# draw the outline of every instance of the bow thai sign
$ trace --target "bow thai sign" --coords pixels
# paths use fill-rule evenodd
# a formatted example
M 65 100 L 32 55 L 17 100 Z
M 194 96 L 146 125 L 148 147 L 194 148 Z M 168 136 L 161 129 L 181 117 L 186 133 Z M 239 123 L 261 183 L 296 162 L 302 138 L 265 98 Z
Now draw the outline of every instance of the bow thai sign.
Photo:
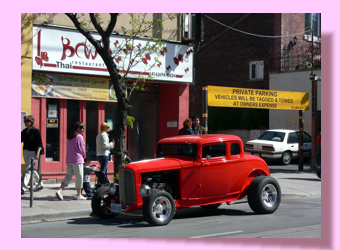
M 95 75 L 102 76 L 109 76 L 106 66 L 90 42 L 86 41 L 84 36 L 77 31 L 63 29 L 49 28 L 33 27 L 33 70 L 63 73 Z M 151 53 L 143 55 L 143 60 L 131 69 L 128 73 L 128 78 L 134 79 L 141 74 L 146 77 L 150 75 L 156 81 L 160 81 L 182 83 L 193 83 L 193 51 L 191 46 L 172 43 L 165 43 L 163 52 L 158 55 Z M 127 52 L 132 53 L 139 53 L 138 48 L 146 44 L 148 40 L 139 39 L 135 39 L 136 48 L 131 51 L 131 47 L 127 46 L 119 52 L 115 58 L 115 62 L 122 73 L 126 72 L 128 66 L 130 61 L 130 56 L 126 56 Z M 124 37 L 111 35 L 111 48 L 114 54 L 118 52 L 113 50 L 120 45 L 125 43 Z M 148 71 L 150 65 L 155 57 L 160 61 Z M 100 40 L 100 36 L 94 33 L 94 38 Z

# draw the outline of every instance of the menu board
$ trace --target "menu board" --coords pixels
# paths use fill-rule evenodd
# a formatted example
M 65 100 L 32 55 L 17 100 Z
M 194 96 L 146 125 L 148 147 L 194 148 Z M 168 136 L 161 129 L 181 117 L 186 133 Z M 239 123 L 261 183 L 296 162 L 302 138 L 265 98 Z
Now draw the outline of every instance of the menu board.
M 37 96 L 51 98 L 69 99 L 88 100 L 97 101 L 116 102 L 117 100 L 113 86 L 112 82 L 106 78 L 76 76 L 72 76 L 43 74 L 33 74 L 32 80 L 32 96 Z

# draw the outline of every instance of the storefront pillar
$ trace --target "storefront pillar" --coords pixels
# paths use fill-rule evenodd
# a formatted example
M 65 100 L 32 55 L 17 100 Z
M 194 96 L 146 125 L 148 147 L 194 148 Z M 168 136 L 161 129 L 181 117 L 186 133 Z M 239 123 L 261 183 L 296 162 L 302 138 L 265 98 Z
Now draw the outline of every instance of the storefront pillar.
M 189 85 L 183 84 L 161 84 L 160 89 L 160 140 L 166 137 L 178 135 L 178 131 L 183 125 L 183 121 L 189 117 Z

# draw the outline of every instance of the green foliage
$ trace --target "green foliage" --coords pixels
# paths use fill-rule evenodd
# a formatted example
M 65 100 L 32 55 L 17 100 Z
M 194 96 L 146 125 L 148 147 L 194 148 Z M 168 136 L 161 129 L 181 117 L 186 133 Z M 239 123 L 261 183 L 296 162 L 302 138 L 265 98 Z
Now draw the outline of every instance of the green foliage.
M 209 107 L 208 120 L 208 124 L 209 130 L 216 131 L 216 130 L 239 129 L 244 129 L 249 130 L 254 129 L 258 129 L 262 127 L 269 127 L 269 111 L 266 109 L 251 109 L 235 108 L 213 107 Z
M 113 183 L 118 183 L 119 181 L 119 175 L 120 174 L 116 173 L 113 180 L 115 182 Z
M 126 117 L 127 121 L 127 123 L 131 128 L 132 130 L 133 126 L 133 122 L 135 121 L 135 118 L 131 116 L 127 115 L 127 119 Z

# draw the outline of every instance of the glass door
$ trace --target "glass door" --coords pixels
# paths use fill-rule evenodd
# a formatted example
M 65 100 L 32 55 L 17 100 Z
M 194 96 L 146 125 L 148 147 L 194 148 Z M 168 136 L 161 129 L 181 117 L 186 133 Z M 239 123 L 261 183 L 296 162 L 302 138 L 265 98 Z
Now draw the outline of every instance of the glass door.
M 60 135 L 60 110 L 59 99 L 46 99 L 46 106 L 47 110 L 46 115 L 46 150 L 45 148 L 46 154 L 46 162 L 56 162 L 60 161 L 60 143 L 59 139 Z
M 96 137 L 98 133 L 98 102 L 91 101 L 87 101 L 86 104 L 86 124 L 85 122 L 86 128 L 85 130 L 86 134 L 86 156 L 91 158 L 92 161 L 97 161 L 96 152 Z

